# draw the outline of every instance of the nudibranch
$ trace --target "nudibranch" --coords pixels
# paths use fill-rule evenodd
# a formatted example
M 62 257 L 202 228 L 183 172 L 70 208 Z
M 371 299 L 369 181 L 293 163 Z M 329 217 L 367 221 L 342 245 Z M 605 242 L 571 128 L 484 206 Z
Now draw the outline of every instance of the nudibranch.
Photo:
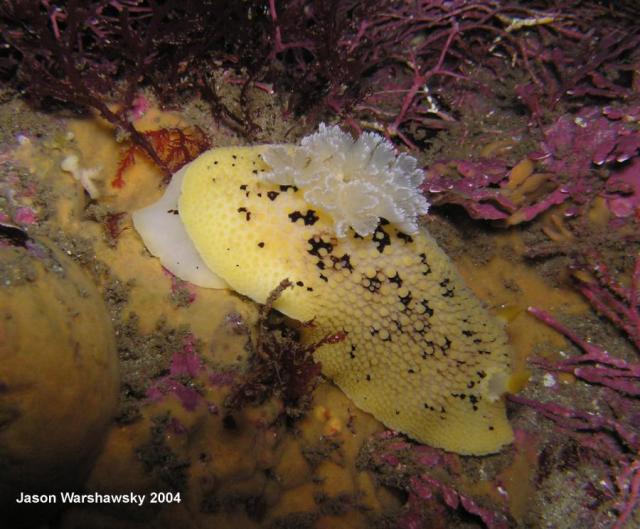
M 270 145 L 218 148 L 205 152 L 182 170 L 161 201 L 133 215 L 135 225 L 147 242 L 149 232 L 154 232 L 152 245 L 165 238 L 164 249 L 150 248 L 175 274 L 204 286 L 225 285 L 261 304 L 281 281 L 287 277 L 294 286 L 284 291 L 274 306 L 288 317 L 311 324 L 304 327 L 304 341 L 315 341 L 339 331 L 347 336 L 342 342 L 323 345 L 314 353 L 324 375 L 338 385 L 360 408 L 371 413 L 385 425 L 429 445 L 464 454 L 488 454 L 511 442 L 513 433 L 506 416 L 504 399 L 511 377 L 511 352 L 502 323 L 492 317 L 464 283 L 454 266 L 427 231 L 418 225 L 418 216 L 427 212 L 428 204 L 417 189 L 423 177 L 415 159 L 405 154 L 396 156 L 392 144 L 377 134 L 365 133 L 356 140 L 337 127 L 321 126 L 318 132 L 303 139 L 300 145 Z M 206 278 L 195 277 L 206 267 Z

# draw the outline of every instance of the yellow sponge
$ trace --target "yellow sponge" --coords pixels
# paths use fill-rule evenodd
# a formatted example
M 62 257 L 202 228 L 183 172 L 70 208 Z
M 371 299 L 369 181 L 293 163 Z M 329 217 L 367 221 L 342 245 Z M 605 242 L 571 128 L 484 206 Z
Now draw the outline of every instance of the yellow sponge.
M 361 409 L 368 411 L 387 426 L 401 431 L 419 441 L 462 454 L 493 453 L 512 440 L 513 433 L 507 420 L 502 396 L 509 384 L 511 354 L 503 327 L 486 312 L 464 283 L 450 261 L 425 230 L 410 236 L 383 221 L 371 236 L 361 237 L 350 231 L 344 239 L 336 238 L 331 217 L 305 203 L 301 190 L 260 181 L 259 174 L 269 169 L 261 157 L 264 146 L 214 149 L 194 160 L 185 175 L 178 209 L 187 232 L 207 265 L 234 289 L 260 303 L 286 277 L 295 285 L 280 296 L 275 308 L 295 319 L 314 322 L 305 332 L 309 342 L 342 330 L 347 334 L 345 341 L 320 347 L 314 356 L 322 365 L 323 374 L 333 380 Z

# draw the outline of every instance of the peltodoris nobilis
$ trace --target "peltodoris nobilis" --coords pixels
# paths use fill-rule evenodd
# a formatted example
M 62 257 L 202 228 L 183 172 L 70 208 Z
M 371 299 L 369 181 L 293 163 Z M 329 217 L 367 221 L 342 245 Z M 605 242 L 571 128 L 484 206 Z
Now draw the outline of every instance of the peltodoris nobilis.
M 483 454 L 497 451 L 513 439 L 503 400 L 511 373 L 511 355 L 503 325 L 488 314 L 430 235 L 417 225 L 417 216 L 426 212 L 427 204 L 417 190 L 422 175 L 414 159 L 406 155 L 395 156 L 392 145 L 376 134 L 364 134 L 356 141 L 337 127 L 321 127 L 319 132 L 304 139 L 300 146 L 268 146 L 218 148 L 204 153 L 183 170 L 179 206 L 166 208 L 167 201 L 178 201 L 175 188 L 171 198 L 165 195 L 162 207 L 155 205 L 134 215 L 135 226 L 143 233 L 152 230 L 157 218 L 179 219 L 198 255 L 196 261 L 181 257 L 170 247 L 154 253 L 172 255 L 174 274 L 183 275 L 179 267 L 196 272 L 204 265 L 237 291 L 261 303 L 285 277 L 294 284 L 276 301 L 276 308 L 293 319 L 313 322 L 305 331 L 305 340 L 318 340 L 331 333 L 345 332 L 345 340 L 320 347 L 315 354 L 325 376 L 334 381 L 360 408 L 371 413 L 383 423 L 424 443 L 465 454 Z

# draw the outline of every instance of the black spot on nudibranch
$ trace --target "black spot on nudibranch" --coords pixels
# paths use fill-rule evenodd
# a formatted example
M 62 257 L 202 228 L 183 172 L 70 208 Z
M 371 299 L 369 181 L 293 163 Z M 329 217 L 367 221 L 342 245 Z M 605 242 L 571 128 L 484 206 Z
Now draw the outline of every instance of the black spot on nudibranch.
M 289 214 L 288 216 L 294 224 L 297 220 L 301 219 L 304 221 L 304 225 L 311 226 L 315 224 L 319 219 L 315 211 L 310 209 L 304 215 L 299 211 L 295 211 Z
M 350 272 L 353 272 L 353 267 L 350 261 L 350 255 L 345 253 L 341 257 L 331 256 L 331 259 L 333 264 L 333 268 L 337 270 L 340 269 L 346 269 Z
M 425 313 L 429 316 L 427 317 L 432 317 L 434 313 L 434 310 L 430 307 L 428 302 L 426 299 L 422 299 L 420 303 L 424 307 L 425 311 Z
M 296 186 L 292 185 L 280 185 L 279 188 L 282 192 L 286 192 L 290 189 L 293 189 L 294 193 L 298 191 L 298 188 Z
M 381 282 L 377 276 L 372 278 L 367 277 L 363 275 L 363 288 L 367 289 L 372 293 L 376 293 L 380 290 L 381 286 Z
M 442 295 L 444 297 L 448 297 L 450 298 L 454 296 L 454 293 L 455 287 L 453 287 L 449 288 L 450 280 L 449 278 L 444 278 L 439 284 L 444 290 L 444 291 Z
M 405 242 L 405 243 L 409 243 L 413 242 L 413 238 L 409 235 L 402 232 L 397 232 L 397 237 Z
M 178 215 L 179 213 L 180 212 L 176 209 L 171 209 L 167 210 L 168 215 L 169 214 Z
M 261 241 L 260 243 L 259 241 L 258 245 L 257 243 L 258 247 L 263 248 L 265 247 L 265 243 Z
M 238 214 L 239 213 L 245 213 L 245 215 L 246 221 L 250 221 L 251 217 L 251 213 L 248 209 L 244 207 L 241 207 L 237 209 Z
M 383 253 L 385 248 L 391 244 L 391 241 L 389 235 L 382 227 L 384 224 L 388 224 L 387 220 L 381 219 L 380 223 L 374 232 L 372 240 L 380 253 Z
M 310 244 L 311 248 L 308 252 L 309 254 L 320 258 L 324 256 L 320 252 L 323 248 L 329 255 L 333 249 L 333 245 L 329 242 L 324 242 L 320 237 L 316 236 L 311 238 L 307 242 Z
M 429 340 L 425 342 L 428 348 L 429 346 L 431 349 L 430 351 L 424 350 L 422 353 L 422 358 L 426 360 L 427 358 L 435 355 L 435 345 L 433 341 Z
M 421 264 L 424 265 L 425 269 L 422 273 L 422 275 L 427 275 L 431 273 L 432 271 L 430 266 L 427 261 L 427 258 L 425 253 L 420 253 L 419 255 Z
M 394 283 L 396 284 L 399 289 L 402 286 L 403 282 L 401 278 L 397 272 L 396 272 L 394 276 L 390 278 L 389 277 L 389 282 Z
M 267 193 L 267 197 L 272 201 L 273 201 L 281 194 L 275 191 L 270 191 L 268 192 Z
M 408 307 L 408 306 L 412 300 L 412 296 L 410 291 L 406 296 L 402 297 L 398 296 L 401 303 L 406 307 Z

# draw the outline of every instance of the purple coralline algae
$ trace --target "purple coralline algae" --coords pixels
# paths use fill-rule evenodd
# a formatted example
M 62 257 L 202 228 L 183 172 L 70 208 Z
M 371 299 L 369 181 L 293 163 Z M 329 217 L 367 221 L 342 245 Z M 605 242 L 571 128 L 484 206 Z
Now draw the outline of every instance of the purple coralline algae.
M 637 126 L 638 108 L 587 107 L 575 114 L 564 114 L 544 130 L 539 150 L 530 153 L 527 157 L 533 168 L 523 181 L 514 185 L 514 168 L 507 162 L 499 159 L 445 160 L 434 164 L 426 170 L 422 189 L 433 204 L 457 204 L 463 206 L 472 218 L 501 221 L 508 225 L 529 221 L 551 207 L 570 201 L 572 205 L 565 210 L 565 215 L 572 216 L 584 213 L 596 196 L 604 196 L 614 217 L 628 217 L 635 214 L 640 203 L 640 131 Z
M 360 460 L 367 462 L 367 467 L 376 472 L 378 479 L 393 487 L 400 488 L 408 494 L 407 500 L 393 525 L 399 529 L 419 529 L 425 527 L 446 527 L 447 510 L 452 513 L 459 511 L 475 517 L 488 529 L 507 529 L 509 525 L 508 517 L 503 511 L 503 506 L 487 505 L 472 496 L 461 491 L 462 474 L 459 456 L 442 450 L 410 442 L 396 432 L 387 430 L 370 438 L 361 451 Z
M 610 498 L 615 514 L 611 529 L 621 529 L 630 519 L 640 499 L 640 432 L 638 428 L 638 413 L 636 400 L 640 394 L 640 362 L 627 360 L 613 355 L 605 348 L 582 338 L 575 332 L 541 309 L 530 307 L 528 312 L 563 335 L 584 353 L 566 358 L 558 362 L 536 359 L 531 363 L 547 371 L 570 373 L 578 379 L 588 384 L 600 386 L 606 399 L 609 413 L 601 411 L 597 413 L 575 409 L 550 401 L 543 402 L 520 395 L 512 395 L 508 398 L 513 402 L 529 407 L 553 421 L 562 429 L 571 433 L 581 434 L 578 439 L 582 445 L 603 455 L 603 461 L 611 461 L 609 470 L 610 480 L 602 483 Z M 640 307 L 638 296 L 640 281 L 640 256 L 636 256 L 630 284 L 627 288 L 610 275 L 603 263 L 594 264 L 590 269 L 596 279 L 587 280 L 578 275 L 579 288 L 595 309 L 627 334 L 636 348 L 636 353 L 640 354 Z

